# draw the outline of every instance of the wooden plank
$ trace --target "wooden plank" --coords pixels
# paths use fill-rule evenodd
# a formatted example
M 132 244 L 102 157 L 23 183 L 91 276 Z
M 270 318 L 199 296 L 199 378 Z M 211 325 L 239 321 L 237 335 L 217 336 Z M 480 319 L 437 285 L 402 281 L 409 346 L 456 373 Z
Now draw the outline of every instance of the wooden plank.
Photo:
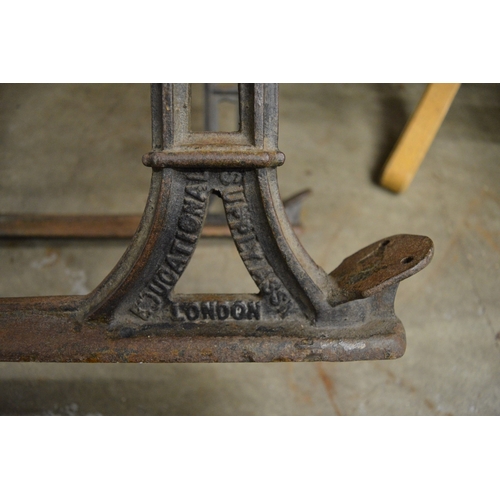
M 458 83 L 434 83 L 428 85 L 423 96 L 413 114 L 406 125 L 384 167 L 380 185 L 390 190 L 399 193 L 405 191 L 411 183 L 427 153 L 439 129 L 460 86 Z

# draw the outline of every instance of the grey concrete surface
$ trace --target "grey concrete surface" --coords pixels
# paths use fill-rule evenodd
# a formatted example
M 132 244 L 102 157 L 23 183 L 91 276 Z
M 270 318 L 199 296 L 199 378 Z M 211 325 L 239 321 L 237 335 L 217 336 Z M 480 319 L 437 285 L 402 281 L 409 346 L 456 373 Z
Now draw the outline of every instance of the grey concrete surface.
M 318 264 L 330 272 L 341 260 L 369 243 L 397 233 L 425 234 L 435 240 L 435 258 L 428 268 L 401 284 L 396 301 L 396 311 L 406 328 L 408 344 L 406 354 L 399 360 L 331 364 L 321 363 L 132 365 L 0 363 L 0 414 L 67 415 L 500 415 L 500 85 L 463 84 L 437 137 L 411 187 L 404 195 L 393 195 L 372 182 L 426 86 L 421 84 L 284 84 L 280 86 L 280 147 L 288 159 L 278 173 L 283 198 L 307 187 L 314 193 L 305 203 L 302 218 L 305 230 L 299 239 Z M 81 213 L 141 213 L 147 195 L 150 171 L 141 165 L 141 156 L 150 149 L 149 85 L 72 85 L 0 85 L 0 212 Z M 0 296 L 84 294 L 93 289 L 115 265 L 127 245 L 118 241 L 0 241 Z M 185 292 L 239 292 L 256 290 L 230 240 L 202 240 L 177 290 Z

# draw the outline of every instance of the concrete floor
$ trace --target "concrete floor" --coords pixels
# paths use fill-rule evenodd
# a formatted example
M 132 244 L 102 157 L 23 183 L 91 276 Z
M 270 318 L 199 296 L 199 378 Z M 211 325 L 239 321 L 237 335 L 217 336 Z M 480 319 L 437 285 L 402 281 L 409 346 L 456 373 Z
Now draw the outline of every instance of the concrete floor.
M 398 233 L 428 234 L 434 241 L 437 252 L 429 267 L 400 285 L 395 310 L 407 329 L 407 353 L 399 360 L 345 363 L 204 364 L 135 365 L 0 363 L 0 414 L 49 415 L 500 415 L 500 85 L 463 85 L 433 145 L 410 189 L 403 195 L 393 195 L 372 182 L 426 86 L 421 84 L 326 84 L 310 85 L 284 84 L 280 86 L 280 147 L 288 159 L 279 172 L 283 198 L 307 187 L 314 191 L 303 207 L 301 241 L 316 262 L 329 272 L 345 257 L 376 240 Z M 146 199 L 150 173 L 141 163 L 141 156 L 150 149 L 149 85 L 0 85 L 0 147 L 1 157 L 0 212 L 81 213 L 141 213 Z M 126 241 L 0 241 L 0 296 L 17 296 L 88 293 L 106 276 L 126 248 Z M 244 292 L 256 290 L 230 239 L 202 239 L 176 290 L 186 292 Z

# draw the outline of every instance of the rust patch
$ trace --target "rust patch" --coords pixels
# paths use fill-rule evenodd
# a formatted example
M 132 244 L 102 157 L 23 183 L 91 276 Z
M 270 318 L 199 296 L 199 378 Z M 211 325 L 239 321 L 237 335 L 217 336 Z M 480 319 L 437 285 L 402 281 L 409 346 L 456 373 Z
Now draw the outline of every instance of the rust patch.
M 423 401 L 429 410 L 430 410 L 435 413 L 437 412 L 437 409 L 435 405 L 429 399 L 425 398 L 424 399 Z
M 287 369 L 288 376 L 287 378 L 288 384 L 295 398 L 301 402 L 306 404 L 311 405 L 312 403 L 311 395 L 307 392 L 303 391 L 293 380 L 293 365 L 288 364 L 288 371 Z
M 333 381 L 327 374 L 320 363 L 318 363 L 317 368 L 318 374 L 323 385 L 326 391 L 331 404 L 337 416 L 342 416 L 342 414 L 335 399 L 336 393 L 335 385 Z

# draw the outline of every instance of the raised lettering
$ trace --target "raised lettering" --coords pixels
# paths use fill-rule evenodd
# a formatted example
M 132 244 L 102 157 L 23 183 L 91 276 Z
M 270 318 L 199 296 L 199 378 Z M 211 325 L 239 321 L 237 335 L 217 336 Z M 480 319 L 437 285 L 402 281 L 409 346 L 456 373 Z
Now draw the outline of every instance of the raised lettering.
M 179 219 L 178 223 L 180 228 L 184 231 L 188 233 L 197 233 L 201 228 L 202 220 L 191 214 L 184 212 Z
M 172 252 L 181 253 L 185 255 L 190 256 L 193 250 L 193 248 L 185 245 L 178 240 L 176 239 L 173 244 L 172 247 Z
M 213 320 L 217 319 L 216 318 L 216 302 L 202 302 L 201 305 L 201 312 L 203 319 L 207 319 L 209 318 Z
M 240 255 L 243 260 L 243 261 L 254 260 L 262 260 L 264 257 L 260 248 L 258 247 L 255 247 L 248 249 L 245 251 L 240 251 Z
M 190 172 L 186 173 L 187 182 L 185 188 L 182 210 L 178 220 L 178 225 L 174 240 L 164 262 L 157 271 L 155 275 L 139 295 L 134 306 L 129 310 L 142 319 L 146 320 L 159 309 L 164 306 L 164 298 L 168 298 L 171 290 L 177 282 L 185 268 L 193 251 L 201 230 L 206 209 L 206 202 L 208 195 L 208 187 L 206 183 L 211 175 L 208 171 L 202 172 Z M 200 316 L 200 306 L 193 303 L 185 313 L 193 320 Z M 172 318 L 179 320 L 186 320 L 179 306 L 172 305 Z
M 158 295 L 151 287 L 151 282 L 148 286 L 148 290 L 147 288 L 145 292 L 144 290 L 144 296 L 149 298 L 153 300 L 156 304 L 157 306 L 161 306 L 163 302 L 161 296 Z
M 188 319 L 192 321 L 198 319 L 200 312 L 199 304 L 195 302 L 194 303 L 186 304 L 188 305 L 184 306 L 184 311 L 187 318 Z
M 158 277 L 154 277 L 150 283 L 148 287 L 151 290 L 156 294 L 160 296 L 164 296 L 162 295 L 167 291 L 168 291 L 167 287 L 156 278 Z
M 257 283 L 263 283 L 270 274 L 270 271 L 265 267 L 259 267 L 261 268 L 251 269 L 249 270 L 252 277 Z
M 169 286 L 173 286 L 179 278 L 179 276 L 172 270 L 171 269 L 164 266 L 161 266 L 157 274 L 158 279 Z
M 258 302 L 249 302 L 248 304 L 248 308 L 247 319 L 250 320 L 253 316 L 256 320 L 260 320 L 260 303 Z
M 240 187 L 234 190 L 225 192 L 224 195 L 224 199 L 226 203 L 233 204 L 237 202 L 241 202 L 245 204 L 246 200 L 244 196 L 243 188 Z
M 240 221 L 233 225 L 232 229 L 237 231 L 242 234 L 245 235 L 249 234 L 252 230 L 252 227 L 250 222 L 244 219 Z
M 195 184 L 194 185 L 190 185 L 186 186 L 185 192 L 194 198 L 195 198 L 200 201 L 199 202 L 203 202 L 206 200 L 207 196 L 207 185 Z M 202 208 L 204 204 L 202 203 Z M 184 200 L 187 201 L 187 198 Z
M 129 309 L 130 311 L 141 319 L 145 321 L 150 317 L 151 313 L 150 311 L 145 309 L 141 308 L 139 304 L 135 304 L 132 308 Z
M 235 239 L 237 242 L 242 251 L 249 252 L 255 251 L 256 252 L 261 252 L 260 246 L 253 235 L 247 235 L 245 236 L 237 236 Z M 252 238 L 249 237 L 252 236 Z
M 244 319 L 246 315 L 247 311 L 247 309 L 246 305 L 242 302 L 235 302 L 231 307 L 231 315 L 234 319 L 239 320 Z
M 255 240 L 255 238 L 253 234 L 248 234 L 246 235 L 241 236 L 239 235 L 235 235 L 234 238 L 235 241 L 240 244 L 240 245 L 253 240 L 254 242 Z
M 205 302 L 189 302 L 178 304 L 172 304 L 172 319 L 184 321 L 184 320 L 195 321 L 199 319 L 217 321 L 224 321 L 229 319 L 233 319 L 238 321 L 243 320 L 250 320 L 255 319 L 259 320 L 261 316 L 260 307 L 260 303 L 251 301 L 247 302 L 242 301 L 228 302 L 207 301 Z
M 222 172 L 220 175 L 220 179 L 222 183 L 223 184 L 227 186 L 233 183 L 237 183 L 241 182 L 242 178 L 242 174 L 238 172 Z
M 176 234 L 176 237 L 181 240 L 188 243 L 195 244 L 197 240 L 197 235 L 195 234 L 189 234 L 179 230 Z
M 242 205 L 238 206 L 230 205 L 230 206 L 226 208 L 226 214 L 229 220 L 229 224 L 230 223 L 235 221 L 230 220 L 233 218 L 235 219 L 239 219 L 241 218 L 243 214 L 241 208 Z
M 172 310 L 174 319 L 182 321 L 185 319 L 181 314 L 179 305 L 177 304 L 172 304 Z
M 205 205 L 200 201 L 196 199 L 192 198 L 187 198 L 187 196 L 184 200 L 184 204 L 183 209 L 186 213 L 191 213 L 189 214 L 195 215 L 199 217 L 203 217 L 204 213 L 204 209 Z
M 189 257 L 185 255 L 177 254 L 168 254 L 166 258 L 166 262 L 169 264 L 171 268 L 179 274 L 183 271 L 189 259 Z
M 218 303 L 217 306 L 216 311 L 217 309 L 217 315 L 219 320 L 224 320 L 228 318 L 230 313 L 230 309 L 227 305 L 223 303 Z

